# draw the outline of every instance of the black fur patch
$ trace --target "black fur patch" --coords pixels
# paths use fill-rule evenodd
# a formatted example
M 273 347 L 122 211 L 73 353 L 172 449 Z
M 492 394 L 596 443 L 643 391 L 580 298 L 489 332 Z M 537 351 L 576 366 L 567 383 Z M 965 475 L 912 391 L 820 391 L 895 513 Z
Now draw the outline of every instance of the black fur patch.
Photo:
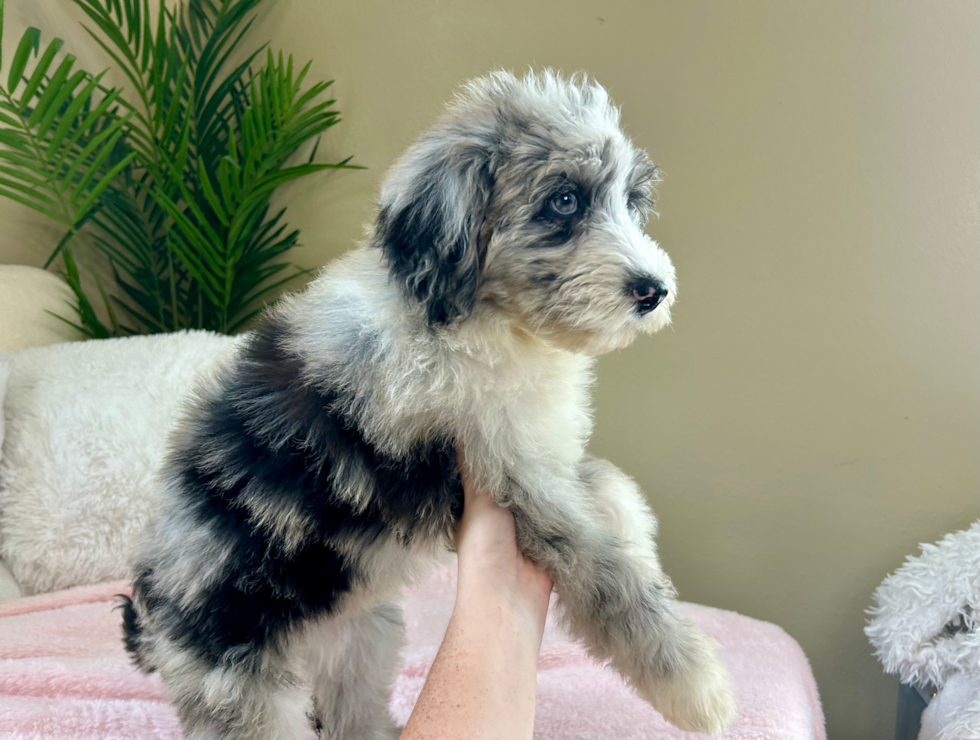
M 426 305 L 429 323 L 435 325 L 446 325 L 472 311 L 479 279 L 478 264 L 461 270 L 459 264 L 467 245 L 461 238 L 448 245 L 442 244 L 445 237 L 440 217 L 435 211 L 409 207 L 392 216 L 387 210 L 382 210 L 378 218 L 379 229 L 384 235 L 385 251 L 391 271 L 408 295 Z M 473 237 L 466 235 L 466 241 Z
M 115 608 L 122 610 L 122 622 L 124 646 L 135 665 L 145 672 L 152 672 L 152 667 L 145 664 L 141 658 L 140 643 L 141 628 L 138 621 L 138 616 L 132 600 L 129 596 L 122 594 L 116 594 L 117 604 Z
M 470 142 L 441 147 L 431 153 L 423 149 L 416 153 L 416 173 L 410 188 L 411 198 L 396 208 L 389 204 L 383 205 L 379 212 L 376 234 L 392 274 L 407 296 L 426 306 L 429 325 L 445 325 L 466 317 L 472 312 L 479 283 L 481 262 L 478 239 L 493 186 L 493 177 L 490 171 L 491 150 L 495 145 L 493 136 L 477 144 L 475 137 Z
M 340 411 L 344 400 L 339 393 L 310 385 L 304 378 L 302 360 L 281 347 L 285 328 L 270 320 L 258 332 L 233 372 L 224 381 L 221 394 L 201 407 L 194 441 L 171 458 L 171 474 L 176 473 L 185 509 L 233 553 L 221 577 L 190 612 L 169 601 L 169 595 L 154 592 L 152 571 L 136 579 L 134 587 L 148 606 L 160 612 L 171 638 L 214 661 L 248 659 L 257 649 L 274 642 L 297 622 L 330 613 L 341 595 L 363 583 L 370 575 L 359 571 L 356 559 L 343 558 L 331 544 L 341 537 L 363 550 L 388 537 L 409 544 L 414 538 L 444 535 L 461 512 L 462 495 L 452 440 L 421 446 L 404 458 L 395 459 L 378 452 Z M 346 482 L 339 470 L 369 470 L 375 492 L 365 509 L 356 511 L 334 492 Z M 291 513 L 306 526 L 299 546 L 289 547 L 251 514 L 255 511 Z M 124 612 L 124 627 L 129 645 L 130 625 Z M 337 469 L 333 462 L 343 459 L 345 464 Z

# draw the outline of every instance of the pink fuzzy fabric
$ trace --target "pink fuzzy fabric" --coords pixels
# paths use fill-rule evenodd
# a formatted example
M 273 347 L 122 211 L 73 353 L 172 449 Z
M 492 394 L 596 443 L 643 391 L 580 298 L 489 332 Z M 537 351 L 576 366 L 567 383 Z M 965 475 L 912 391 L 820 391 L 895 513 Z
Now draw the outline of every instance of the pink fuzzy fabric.
M 112 596 L 126 589 L 125 582 L 84 587 L 0 603 L 0 739 L 93 738 L 180 738 L 179 726 L 158 676 L 143 676 L 131 667 L 122 649 L 119 613 L 112 610 Z M 713 608 L 684 603 L 684 613 L 725 647 L 722 655 L 735 680 L 739 714 L 725 738 L 825 740 L 824 722 L 813 675 L 799 645 L 777 626 Z M 684 738 L 707 737 L 678 731 L 634 695 L 612 671 L 594 664 L 579 646 L 567 640 L 549 619 L 539 662 L 536 738 Z M 455 591 L 455 570 L 451 568 L 439 571 L 423 585 L 407 590 L 403 602 L 408 641 L 391 701 L 391 714 L 400 723 L 406 722 L 439 645 L 452 608 Z

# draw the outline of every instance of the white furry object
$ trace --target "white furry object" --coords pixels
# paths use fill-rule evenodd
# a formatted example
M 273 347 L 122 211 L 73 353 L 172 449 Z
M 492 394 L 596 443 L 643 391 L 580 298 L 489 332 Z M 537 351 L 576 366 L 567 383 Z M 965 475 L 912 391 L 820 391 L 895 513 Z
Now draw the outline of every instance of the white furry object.
M 0 410 L 2 410 L 6 391 L 7 383 L 10 371 L 10 355 L 7 353 L 0 353 Z M 2 460 L 3 452 L 4 428 L 4 415 L 0 412 L 0 460 Z
M 909 557 L 904 565 L 884 580 L 874 594 L 875 605 L 867 612 L 873 616 L 865 631 L 886 671 L 899 674 L 901 681 L 922 686 L 933 685 L 940 690 L 923 715 L 920 739 L 937 737 L 941 740 L 980 740 L 980 583 L 980 524 L 978 520 L 969 529 L 949 534 L 936 544 L 922 544 L 922 555 Z
M 903 682 L 924 685 L 928 683 L 941 687 L 952 672 L 959 671 L 976 671 L 978 660 L 980 608 L 980 520 L 968 529 L 947 535 L 937 544 L 921 544 L 922 555 L 909 557 L 904 565 L 884 580 L 874 594 L 875 605 L 867 612 L 873 616 L 865 631 L 886 671 L 898 674 Z M 964 630 L 944 637 L 944 628 L 963 620 Z
M 27 595 L 128 576 L 130 548 L 157 507 L 158 487 L 155 477 L 180 404 L 198 374 L 213 367 L 239 340 L 206 332 L 182 332 L 174 334 L 58 344 L 8 354 L 9 380 L 3 407 L 6 429 L 0 460 L 0 554 Z
M 950 723 L 942 727 L 939 732 L 938 740 L 980 740 L 980 692 L 975 681 L 972 687 L 972 699 L 963 707 L 959 711 Z M 920 740 L 926 740 L 922 735 L 920 731 Z
M 19 587 L 3 560 L 0 558 L 0 601 L 16 598 L 22 595 Z M 2 411 L 4 397 L 10 368 L 9 363 L 9 354 L 0 352 L 0 460 L 2 460 L 2 453 L 4 433 L 4 417 Z
M 917 740 L 977 740 L 980 736 L 980 698 L 976 674 L 956 673 L 949 678 L 943 688 L 936 694 L 922 713 L 920 731 Z

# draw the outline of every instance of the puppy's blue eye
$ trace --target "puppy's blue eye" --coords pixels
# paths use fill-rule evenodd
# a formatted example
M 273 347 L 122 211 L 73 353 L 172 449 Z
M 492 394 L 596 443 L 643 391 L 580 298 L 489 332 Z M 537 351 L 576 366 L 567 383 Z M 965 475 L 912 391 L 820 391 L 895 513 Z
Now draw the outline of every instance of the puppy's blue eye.
M 552 197 L 549 203 L 552 210 L 559 215 L 564 216 L 570 216 L 576 212 L 578 208 L 578 201 L 575 193 L 567 192 Z

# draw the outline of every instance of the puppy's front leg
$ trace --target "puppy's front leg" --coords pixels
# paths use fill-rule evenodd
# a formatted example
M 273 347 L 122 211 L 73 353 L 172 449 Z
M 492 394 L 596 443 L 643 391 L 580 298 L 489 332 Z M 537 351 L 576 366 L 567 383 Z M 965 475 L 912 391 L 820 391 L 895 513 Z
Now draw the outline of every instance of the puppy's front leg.
M 595 659 L 606 660 L 671 723 L 683 729 L 718 734 L 735 716 L 735 704 L 728 671 L 714 653 L 718 645 L 677 613 L 675 589 L 660 567 L 653 538 L 657 524 L 634 482 L 606 461 L 585 459 L 573 478 L 530 466 L 511 478 L 506 503 L 514 510 L 520 548 L 529 557 L 546 567 L 552 576 L 571 634 L 583 641 Z

